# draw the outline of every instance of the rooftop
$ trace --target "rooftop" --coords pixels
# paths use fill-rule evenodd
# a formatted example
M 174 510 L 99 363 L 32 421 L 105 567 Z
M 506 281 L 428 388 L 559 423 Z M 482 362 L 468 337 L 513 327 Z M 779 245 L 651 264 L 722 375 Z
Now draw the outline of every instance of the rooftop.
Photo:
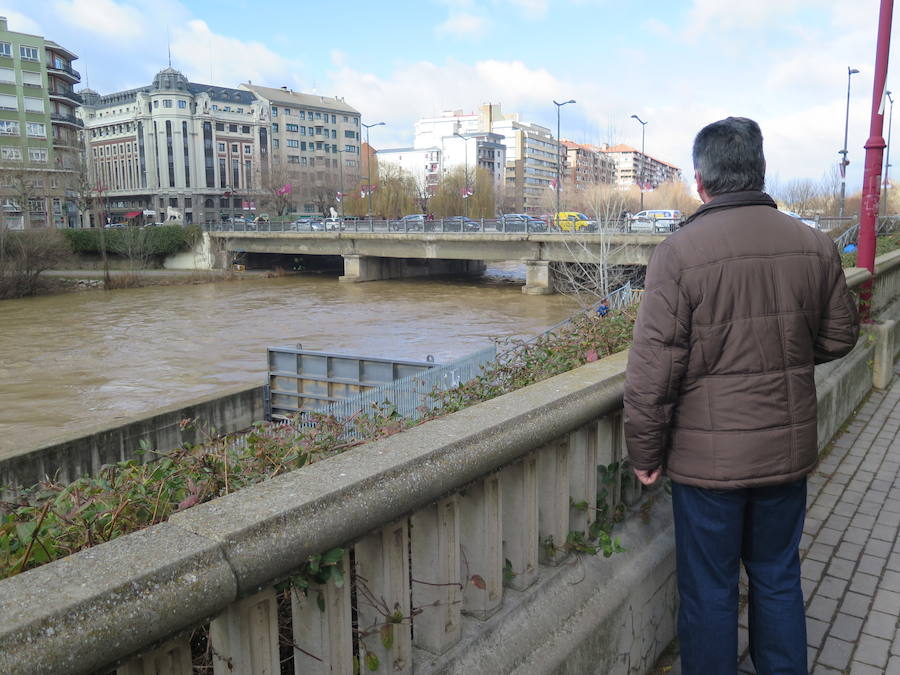
M 240 87 L 255 93 L 260 97 L 274 103 L 279 103 L 301 107 L 313 107 L 324 108 L 357 114 L 361 113 L 350 105 L 341 98 L 320 96 L 320 95 L 297 92 L 287 88 L 275 88 L 252 84 L 248 82 Z

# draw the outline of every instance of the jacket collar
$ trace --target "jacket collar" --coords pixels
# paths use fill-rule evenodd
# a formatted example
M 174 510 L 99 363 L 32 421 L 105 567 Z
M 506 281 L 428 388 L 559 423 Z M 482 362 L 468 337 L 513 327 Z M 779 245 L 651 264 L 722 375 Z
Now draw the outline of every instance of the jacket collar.
M 692 215 L 682 223 L 682 226 L 686 225 L 702 215 L 714 210 L 759 205 L 772 207 L 777 209 L 777 205 L 771 197 L 762 191 L 743 191 L 723 194 L 715 196 L 708 202 L 704 204 Z

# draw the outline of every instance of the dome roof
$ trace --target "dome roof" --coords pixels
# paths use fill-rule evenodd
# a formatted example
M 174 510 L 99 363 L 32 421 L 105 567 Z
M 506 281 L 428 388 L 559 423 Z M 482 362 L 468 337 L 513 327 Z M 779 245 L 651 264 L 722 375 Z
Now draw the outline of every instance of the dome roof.
M 157 90 L 175 90 L 188 91 L 188 80 L 182 73 L 170 67 L 167 67 L 159 72 L 153 79 L 152 89 Z
M 100 98 L 100 95 L 94 90 L 86 87 L 82 89 L 78 92 L 82 99 L 84 104 L 89 105 L 96 105 Z

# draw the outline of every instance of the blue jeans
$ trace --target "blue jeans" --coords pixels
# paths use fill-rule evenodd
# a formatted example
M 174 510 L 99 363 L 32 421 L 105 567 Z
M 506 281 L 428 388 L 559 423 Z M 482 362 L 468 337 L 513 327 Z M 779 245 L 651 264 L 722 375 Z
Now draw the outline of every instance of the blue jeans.
M 787 674 L 799 675 L 807 673 L 805 609 L 800 581 L 799 545 L 805 514 L 806 478 L 792 483 L 765 487 L 728 490 L 712 490 L 671 483 L 676 534 L 677 579 L 680 597 L 678 624 L 682 668 L 685 675 L 726 675 L 736 673 L 740 564 L 742 560 L 749 578 L 749 614 L 750 654 L 759 675 Z

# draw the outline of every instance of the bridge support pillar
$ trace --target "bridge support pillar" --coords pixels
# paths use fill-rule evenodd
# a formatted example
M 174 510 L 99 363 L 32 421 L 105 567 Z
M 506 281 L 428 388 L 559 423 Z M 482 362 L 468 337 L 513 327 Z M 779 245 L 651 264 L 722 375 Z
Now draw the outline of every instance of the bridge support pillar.
M 554 292 L 549 261 L 533 260 L 526 260 L 526 283 L 522 290 L 523 293 L 530 295 L 536 295 L 551 294 Z
M 376 257 L 356 255 L 343 255 L 344 265 L 344 275 L 340 276 L 338 281 L 355 283 L 358 282 L 382 280 L 387 277 L 384 263 L 384 259 Z
M 481 275 L 487 267 L 482 260 L 394 258 L 356 255 L 343 255 L 344 263 L 344 275 L 338 278 L 342 282 L 359 282 L 418 277 L 460 275 Z

